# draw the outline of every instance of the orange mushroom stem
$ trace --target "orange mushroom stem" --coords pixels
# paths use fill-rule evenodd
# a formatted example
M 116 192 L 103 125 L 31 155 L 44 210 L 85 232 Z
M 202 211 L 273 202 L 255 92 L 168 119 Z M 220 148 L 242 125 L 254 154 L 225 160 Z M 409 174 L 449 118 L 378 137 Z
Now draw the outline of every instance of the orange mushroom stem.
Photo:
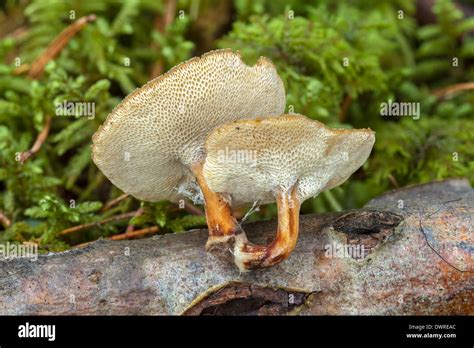
M 288 190 L 281 190 L 277 193 L 278 225 L 276 236 L 273 242 L 265 246 L 252 244 L 247 239 L 245 234 L 241 234 L 237 237 L 234 251 L 235 262 L 241 271 L 261 268 L 270 267 L 288 258 L 295 247 L 298 239 L 299 221 L 300 200 L 297 196 L 295 186 Z
M 232 211 L 229 200 L 222 194 L 217 193 L 211 190 L 204 179 L 202 172 L 202 164 L 198 164 L 190 168 L 195 177 L 201 189 L 203 196 L 209 233 L 209 237 L 206 246 L 206 250 L 211 250 L 216 247 L 234 241 L 231 240 L 240 229 Z

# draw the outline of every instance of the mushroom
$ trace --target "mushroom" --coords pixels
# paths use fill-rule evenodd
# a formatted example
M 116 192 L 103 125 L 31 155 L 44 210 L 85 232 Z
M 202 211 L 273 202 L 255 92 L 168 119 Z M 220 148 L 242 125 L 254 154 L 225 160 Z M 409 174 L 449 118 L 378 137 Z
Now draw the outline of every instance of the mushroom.
M 243 232 L 236 236 L 234 248 L 234 260 L 241 271 L 272 266 L 287 258 L 295 247 L 298 235 L 299 219 L 299 208 L 304 200 L 341 184 L 367 160 L 375 140 L 374 132 L 369 129 L 330 129 L 320 122 L 311 120 L 301 115 L 282 115 L 277 117 L 267 117 L 248 120 L 240 120 L 218 127 L 208 137 L 205 144 L 207 155 L 203 169 L 204 179 L 212 191 L 230 195 L 231 205 L 236 206 L 256 201 L 263 203 L 276 201 L 278 210 L 278 226 L 276 236 L 273 242 L 266 246 L 251 244 Z M 223 156 L 224 152 L 235 156 Z
M 175 201 L 184 196 L 197 201 L 203 200 L 206 208 L 206 215 L 210 236 L 206 247 L 210 249 L 215 243 L 226 242 L 239 229 L 225 194 L 217 194 L 209 188 L 202 175 L 202 165 L 205 158 L 204 144 L 207 134 L 218 126 L 231 121 L 263 115 L 281 115 L 285 106 L 285 93 L 283 84 L 270 60 L 262 56 L 253 67 L 247 66 L 238 53 L 225 49 L 210 52 L 181 64 L 144 85 L 127 96 L 108 116 L 105 122 L 93 136 L 92 157 L 94 162 L 111 182 L 125 192 L 141 200 L 148 201 L 168 200 Z

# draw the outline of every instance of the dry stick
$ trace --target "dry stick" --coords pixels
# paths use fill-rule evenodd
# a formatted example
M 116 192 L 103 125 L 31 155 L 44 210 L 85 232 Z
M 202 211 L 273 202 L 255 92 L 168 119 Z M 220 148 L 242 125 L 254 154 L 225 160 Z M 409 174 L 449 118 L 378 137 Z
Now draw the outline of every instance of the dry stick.
M 347 95 L 344 99 L 342 104 L 339 116 L 339 120 L 340 122 L 344 122 L 345 121 L 348 110 L 352 102 L 352 97 L 349 95 Z
M 38 135 L 32 147 L 28 150 L 20 153 L 19 156 L 19 160 L 22 164 L 29 158 L 40 150 L 47 137 L 48 136 L 51 125 L 52 117 L 48 114 L 46 117 L 45 123 L 42 130 L 41 131 Z
M 7 228 L 11 226 L 11 221 L 1 210 L 0 213 L 0 220 L 5 228 Z
M 44 68 L 48 62 L 56 57 L 59 53 L 78 31 L 83 28 L 86 24 L 95 20 L 97 16 L 93 15 L 90 15 L 85 17 L 80 18 L 65 29 L 50 43 L 46 49 L 32 64 L 28 73 L 28 77 L 36 79 L 42 75 Z
M 103 208 L 102 207 L 102 212 L 105 212 L 122 201 L 129 197 L 130 195 L 125 193 L 112 200 L 105 204 Z
M 167 0 L 166 2 L 163 16 L 156 17 L 154 25 L 155 30 L 160 31 L 158 32 L 164 33 L 166 27 L 173 23 L 175 16 L 177 1 L 175 0 Z M 150 78 L 153 78 L 162 74 L 164 69 L 162 60 L 158 59 L 156 63 L 152 67 L 150 75 Z M 158 51 L 159 47 L 157 43 L 153 43 L 152 48 Z
M 133 215 L 132 219 L 135 217 L 139 216 L 143 214 L 144 210 L 141 206 L 136 212 L 134 216 Z M 134 226 L 129 223 L 129 225 L 128 225 L 125 233 L 129 233 L 133 232 L 134 228 Z
M 88 223 L 68 228 L 63 230 L 64 231 L 59 232 L 59 235 L 65 235 L 78 231 L 92 227 L 106 224 L 110 222 L 124 220 L 128 219 L 134 216 L 136 213 L 134 210 L 133 212 L 129 212 L 110 217 L 105 219 L 101 221 Z
M 186 202 L 185 203 L 184 208 L 186 212 L 187 212 L 193 215 L 200 216 L 204 215 L 204 212 L 199 208 L 190 203 Z
M 458 92 L 465 90 L 473 90 L 474 88 L 474 82 L 465 82 L 467 83 L 454 84 L 456 85 L 448 86 L 443 88 L 437 89 L 431 93 L 439 98 L 443 98 L 455 93 Z
M 395 177 L 391 174 L 390 175 L 389 173 L 388 178 L 390 182 L 395 188 L 399 188 L 400 186 L 398 182 Z
M 153 234 L 159 231 L 159 227 L 157 226 L 153 226 L 153 227 L 146 228 L 139 230 L 130 232 L 126 232 L 121 234 L 114 235 L 106 239 L 115 240 L 122 240 L 127 239 L 144 236 L 146 235 Z
M 158 232 L 159 230 L 158 226 L 152 226 L 154 227 L 150 227 L 131 232 L 127 233 L 123 233 L 106 238 L 108 240 L 122 240 L 136 238 L 136 237 L 140 237 Z M 74 248 L 81 248 L 86 246 L 90 244 L 95 241 L 91 241 L 83 243 L 74 246 Z
M 165 8 L 164 19 L 163 21 L 159 21 L 158 28 L 160 31 L 164 32 L 167 26 L 171 24 L 174 21 L 177 3 L 177 1 L 175 0 L 167 0 L 166 3 Z

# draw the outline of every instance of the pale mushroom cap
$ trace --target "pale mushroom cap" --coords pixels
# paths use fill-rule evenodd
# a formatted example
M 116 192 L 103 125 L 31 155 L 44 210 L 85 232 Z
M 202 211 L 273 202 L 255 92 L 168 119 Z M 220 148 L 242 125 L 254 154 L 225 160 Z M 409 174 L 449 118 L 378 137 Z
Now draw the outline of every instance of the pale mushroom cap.
M 218 126 L 234 120 L 265 115 L 278 115 L 284 112 L 285 104 L 285 93 L 283 84 L 272 63 L 262 56 L 254 67 L 245 65 L 238 52 L 227 49 L 209 52 L 199 58 L 194 58 L 173 68 L 167 73 L 149 82 L 126 97 L 111 113 L 93 137 L 92 158 L 101 171 L 109 178 L 111 182 L 125 192 L 143 200 L 152 201 L 167 199 L 173 200 L 177 198 L 177 189 L 184 190 L 192 184 L 193 178 L 189 171 L 190 166 L 204 159 L 204 142 L 209 132 Z
M 258 201 L 265 203 L 274 201 L 277 190 L 281 189 L 286 190 L 296 184 L 298 188 L 297 193 L 301 201 L 341 184 L 367 160 L 375 141 L 374 132 L 369 129 L 346 130 L 342 129 L 330 129 L 320 122 L 311 120 L 303 115 L 284 115 L 277 117 L 267 117 L 259 119 L 236 121 L 215 129 L 209 136 L 206 142 L 207 155 L 203 172 L 205 179 L 212 190 L 231 194 L 233 205 Z

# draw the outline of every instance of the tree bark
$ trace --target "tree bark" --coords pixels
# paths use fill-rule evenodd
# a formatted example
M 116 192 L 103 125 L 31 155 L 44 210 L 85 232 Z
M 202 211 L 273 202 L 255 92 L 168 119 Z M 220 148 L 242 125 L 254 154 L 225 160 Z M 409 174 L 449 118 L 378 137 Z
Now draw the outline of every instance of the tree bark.
M 474 314 L 474 242 L 473 237 L 474 191 L 466 180 L 453 179 L 391 191 L 373 200 L 362 209 L 340 213 L 301 216 L 299 240 L 295 250 L 288 260 L 272 268 L 240 274 L 228 254 L 211 254 L 204 251 L 208 230 L 196 230 L 184 233 L 163 235 L 140 240 L 110 241 L 99 240 L 84 248 L 41 256 L 35 261 L 19 258 L 0 262 L 0 315 L 134 315 L 139 314 L 184 315 L 270 315 L 279 314 L 322 315 L 399 315 Z M 263 244 L 274 237 L 276 221 L 244 224 L 249 239 Z

